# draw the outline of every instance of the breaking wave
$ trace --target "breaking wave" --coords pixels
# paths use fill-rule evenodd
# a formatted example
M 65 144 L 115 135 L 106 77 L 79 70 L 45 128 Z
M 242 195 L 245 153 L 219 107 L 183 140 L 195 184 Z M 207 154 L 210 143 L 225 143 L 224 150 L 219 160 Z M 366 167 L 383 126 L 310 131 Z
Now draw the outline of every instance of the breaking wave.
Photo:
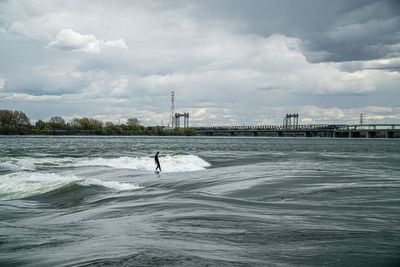
M 109 159 L 103 158 L 98 158 L 90 159 L 77 163 L 77 166 L 105 166 L 113 168 L 121 168 L 136 169 L 150 171 L 154 171 L 155 167 L 154 161 L 152 157 L 122 157 L 118 158 Z M 192 155 L 180 155 L 178 156 L 167 156 L 160 158 L 160 164 L 163 172 L 176 172 L 195 171 L 202 170 L 211 165 L 199 157 Z
M 120 191 L 127 190 L 139 189 L 143 187 L 137 185 L 128 183 L 123 183 L 115 181 L 104 181 L 97 179 L 90 178 L 86 179 L 78 177 L 74 175 L 65 176 L 52 173 L 17 172 L 0 176 L 0 199 L 4 200 L 24 198 L 49 192 L 73 184 L 78 184 L 84 186 L 89 186 L 96 185 Z
M 154 171 L 155 167 L 153 157 L 128 157 L 111 158 L 103 158 L 99 157 L 95 158 L 74 158 L 70 157 L 58 158 L 49 157 L 43 158 L 33 158 L 29 157 L 19 158 L 4 158 L 0 163 L 0 169 L 6 169 L 15 171 L 22 170 L 35 170 L 39 167 L 45 168 L 46 167 L 74 167 L 97 166 L 104 166 L 112 168 L 131 169 L 150 171 Z M 172 156 L 168 155 L 160 158 L 160 161 L 163 172 L 176 172 L 197 171 L 202 170 L 210 166 L 210 164 L 201 158 L 194 155 L 174 155 Z
M 28 158 L 14 158 L 7 157 L 0 159 L 0 169 L 14 170 L 35 170 L 35 160 L 36 159 L 27 157 Z

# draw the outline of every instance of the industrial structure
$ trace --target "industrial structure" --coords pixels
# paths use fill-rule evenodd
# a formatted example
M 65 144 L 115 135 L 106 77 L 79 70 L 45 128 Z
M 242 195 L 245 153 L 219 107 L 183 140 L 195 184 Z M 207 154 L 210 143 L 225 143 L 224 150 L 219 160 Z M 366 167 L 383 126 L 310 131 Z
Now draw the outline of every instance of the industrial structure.
M 286 114 L 284 118 L 283 119 L 283 126 L 286 127 L 297 127 L 299 125 L 298 122 L 299 114 L 297 113 L 295 114 Z
M 201 127 L 192 127 L 197 133 L 205 135 L 227 135 L 235 136 L 233 135 L 272 136 L 277 136 L 281 137 L 286 136 L 323 137 L 333 137 L 356 138 L 360 137 L 373 138 L 379 137 L 388 138 L 400 137 L 400 124 L 355 124 L 351 125 L 347 124 L 309 124 L 311 125 L 283 126 L 278 125 L 256 126 L 223 126 Z
M 175 113 L 174 124 L 176 128 L 180 128 L 180 123 L 181 119 L 179 118 L 184 117 L 184 128 L 188 128 L 189 126 L 189 113 L 185 112 L 183 113 Z
M 360 113 L 360 119 L 359 124 L 315 124 L 299 125 L 298 123 L 299 114 L 286 114 L 283 118 L 283 125 L 247 126 L 225 126 L 203 127 L 193 127 L 199 134 L 210 135 L 225 135 L 227 134 L 232 136 L 236 135 L 269 136 L 293 136 L 316 137 L 342 137 L 353 138 L 362 137 L 371 138 L 382 137 L 389 138 L 400 137 L 400 124 L 365 124 L 364 115 Z
M 293 136 L 316 137 L 336 137 L 353 138 L 362 137 L 371 138 L 382 137 L 389 138 L 400 137 L 400 124 L 365 124 L 364 115 L 360 114 L 359 124 L 317 124 L 299 125 L 299 116 L 298 112 L 293 114 L 286 114 L 283 118 L 283 125 L 242 126 L 220 126 L 190 127 L 201 135 L 228 135 L 273 136 Z M 171 129 L 180 128 L 181 126 L 181 119 L 183 116 L 184 120 L 183 127 L 189 128 L 189 113 L 187 112 L 182 113 L 176 112 L 174 103 L 175 99 L 175 94 L 173 90 L 171 93 L 171 98 L 170 121 Z
M 171 91 L 171 98 L 170 117 L 170 124 L 172 128 L 180 128 L 181 123 L 181 117 L 185 118 L 184 119 L 184 128 L 188 128 L 189 126 L 189 114 L 188 112 L 180 113 L 175 113 L 175 103 L 174 105 L 175 97 L 175 92 L 173 91 Z
M 173 91 L 171 91 L 171 99 L 170 116 L 170 121 L 169 126 L 170 124 L 172 128 L 176 128 L 174 126 L 175 118 L 174 116 L 175 112 L 175 108 L 174 104 L 175 98 L 175 92 Z

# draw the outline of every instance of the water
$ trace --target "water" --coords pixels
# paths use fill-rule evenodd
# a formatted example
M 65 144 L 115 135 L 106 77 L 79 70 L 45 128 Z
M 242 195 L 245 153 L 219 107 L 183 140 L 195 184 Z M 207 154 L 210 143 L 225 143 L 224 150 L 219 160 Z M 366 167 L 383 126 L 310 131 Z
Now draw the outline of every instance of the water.
M 400 140 L 378 139 L 269 138 L 145 137 L 4 137 L 0 138 L 0 266 L 7 266 L 398 266 L 400 261 Z M 159 150 L 162 174 L 154 174 L 155 167 L 152 157 Z

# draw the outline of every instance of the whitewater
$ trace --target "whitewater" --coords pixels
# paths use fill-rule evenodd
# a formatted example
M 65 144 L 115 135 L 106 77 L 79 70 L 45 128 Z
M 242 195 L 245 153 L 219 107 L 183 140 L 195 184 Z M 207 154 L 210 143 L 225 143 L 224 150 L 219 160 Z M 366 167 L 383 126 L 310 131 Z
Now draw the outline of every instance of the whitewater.
M 388 139 L 367 139 L 200 137 L 94 137 L 0 136 L 0 266 L 397 266 L 400 262 L 400 140 Z M 154 153 L 160 151 L 161 174 L 155 173 Z
M 126 190 L 140 188 L 140 186 L 133 184 L 114 181 L 105 181 L 94 178 L 79 177 L 70 173 L 70 170 L 65 174 L 58 174 L 50 172 L 45 172 L 46 169 L 65 168 L 78 168 L 99 166 L 120 169 L 126 169 L 139 170 L 149 172 L 154 172 L 155 168 L 154 163 L 154 158 L 151 156 L 147 157 L 130 157 L 108 158 L 90 158 L 64 157 L 60 158 L 44 157 L 40 158 L 24 157 L 17 157 L 13 158 L 7 157 L 2 158 L 0 162 L 0 170 L 4 172 L 13 171 L 12 173 L 8 173 L 0 176 L 0 199 L 9 199 L 26 197 L 48 192 L 74 183 L 81 185 L 97 185 L 119 190 Z M 193 155 L 167 155 L 162 158 L 163 163 L 162 167 L 164 173 L 182 172 L 203 170 L 210 165 L 205 161 L 198 157 Z

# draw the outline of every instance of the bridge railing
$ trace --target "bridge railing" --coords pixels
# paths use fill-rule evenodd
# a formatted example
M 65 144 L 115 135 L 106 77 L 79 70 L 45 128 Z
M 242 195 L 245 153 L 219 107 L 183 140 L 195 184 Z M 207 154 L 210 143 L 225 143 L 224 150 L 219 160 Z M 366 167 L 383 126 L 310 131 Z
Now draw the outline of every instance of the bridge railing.
M 343 129 L 347 127 L 348 127 L 348 125 L 342 124 L 311 124 L 309 125 L 295 125 L 291 126 L 273 125 L 249 126 L 216 126 L 192 127 L 193 129 L 198 130 L 222 130 L 226 131 L 233 130 L 241 130 L 246 131 L 265 130 L 278 131 L 293 130 L 330 130 Z
M 264 131 L 297 131 L 295 130 L 304 131 L 308 130 L 313 131 L 319 131 L 317 130 L 326 131 L 373 131 L 375 130 L 380 131 L 384 130 L 395 131 L 400 131 L 400 124 L 365 124 L 361 125 L 359 124 L 355 125 L 341 124 L 312 124 L 308 125 L 287 126 L 277 125 L 250 126 L 215 126 L 191 127 L 192 129 L 200 131 L 257 131 L 257 130 Z
M 353 131 L 358 130 L 372 130 L 370 131 L 379 130 L 396 130 L 396 131 L 400 130 L 400 124 L 353 124 L 351 125 L 347 125 L 345 128 L 345 130 Z

